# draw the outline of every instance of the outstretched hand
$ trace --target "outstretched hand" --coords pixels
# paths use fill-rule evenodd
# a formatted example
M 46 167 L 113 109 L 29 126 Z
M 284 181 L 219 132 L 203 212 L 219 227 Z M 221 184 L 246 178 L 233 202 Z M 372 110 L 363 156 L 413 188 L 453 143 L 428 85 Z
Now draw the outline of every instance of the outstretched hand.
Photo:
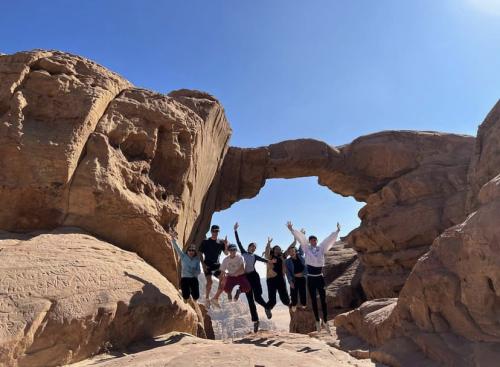
M 229 243 L 228 238 L 227 240 L 227 236 L 226 234 L 224 241 L 223 241 L 226 246 L 227 247 Z
M 287 225 L 287 227 L 291 232 L 293 229 L 293 225 L 291 221 L 288 221 L 286 225 Z
M 270 244 L 272 244 L 270 243 L 274 240 L 273 239 L 272 237 L 268 237 L 267 243 Z
M 301 233 L 305 235 L 306 233 L 306 232 L 304 228 L 303 227 L 300 231 Z
M 234 231 L 238 231 L 237 230 L 239 227 L 239 225 L 237 221 L 234 225 Z

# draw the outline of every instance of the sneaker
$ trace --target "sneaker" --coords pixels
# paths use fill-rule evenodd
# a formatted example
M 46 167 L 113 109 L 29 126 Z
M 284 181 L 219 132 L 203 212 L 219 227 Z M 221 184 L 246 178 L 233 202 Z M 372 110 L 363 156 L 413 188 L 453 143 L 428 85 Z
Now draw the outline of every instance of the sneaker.
M 255 334 L 258 330 L 259 328 L 259 321 L 255 321 L 254 323 L 254 327 L 253 328 Z
M 211 300 L 211 304 L 217 308 L 219 308 L 220 310 L 221 307 L 219 303 L 218 299 L 214 298 Z
M 291 306 L 291 310 L 294 314 L 296 312 L 297 308 L 297 306 Z
M 331 330 L 327 322 L 323 322 L 323 325 L 328 334 L 331 335 L 331 333 L 332 335 Z
M 265 312 L 268 319 L 271 319 L 272 318 L 272 314 L 271 309 L 267 308 L 265 308 Z
M 239 287 L 236 292 L 234 297 L 234 301 L 238 301 L 239 297 L 241 293 L 241 289 Z
M 317 332 L 320 332 L 321 330 L 321 323 L 320 321 L 316 321 L 316 328 Z

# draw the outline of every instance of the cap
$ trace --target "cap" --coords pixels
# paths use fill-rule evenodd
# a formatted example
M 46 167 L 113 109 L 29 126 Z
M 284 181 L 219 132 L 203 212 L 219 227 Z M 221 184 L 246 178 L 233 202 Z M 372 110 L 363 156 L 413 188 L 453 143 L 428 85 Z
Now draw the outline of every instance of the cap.
M 218 225 L 212 225 L 211 227 L 211 231 L 219 231 L 220 229 Z
M 236 250 L 237 248 L 238 247 L 234 244 L 229 244 L 228 246 L 228 250 Z

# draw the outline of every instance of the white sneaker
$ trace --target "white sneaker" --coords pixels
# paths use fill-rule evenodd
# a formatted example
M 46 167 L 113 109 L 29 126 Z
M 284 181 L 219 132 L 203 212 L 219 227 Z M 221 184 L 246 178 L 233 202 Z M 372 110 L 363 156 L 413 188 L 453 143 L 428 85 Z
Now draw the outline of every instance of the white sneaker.
M 317 332 L 320 332 L 321 330 L 321 323 L 320 321 L 316 321 L 316 328 Z
M 323 322 L 323 325 L 328 334 L 330 335 L 332 334 L 331 331 L 330 326 L 329 328 L 328 322 Z
M 220 310 L 221 307 L 218 300 L 219 299 L 213 298 L 212 297 L 211 304 L 217 308 L 219 308 Z

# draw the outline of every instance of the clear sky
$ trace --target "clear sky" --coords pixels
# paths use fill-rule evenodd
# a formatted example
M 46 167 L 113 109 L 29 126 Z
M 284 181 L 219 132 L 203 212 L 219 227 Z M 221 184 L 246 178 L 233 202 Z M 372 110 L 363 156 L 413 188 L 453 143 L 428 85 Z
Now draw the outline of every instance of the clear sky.
M 500 96 L 500 0 L 374 0 L 354 1 L 317 0 L 311 1 L 287 0 L 108 1 L 88 1 L 4 2 L 0 16 L 0 52 L 8 53 L 35 48 L 58 49 L 88 57 L 121 74 L 138 86 L 166 93 L 174 89 L 185 88 L 205 90 L 215 95 L 223 104 L 233 129 L 232 146 L 253 147 L 293 138 L 317 138 L 334 145 L 344 144 L 361 135 L 388 129 L 435 130 L 475 135 L 478 125 Z M 269 181 L 258 197 L 240 202 L 213 218 L 230 234 L 233 221 L 241 222 L 241 235 L 246 243 L 253 239 L 263 246 L 267 235 L 272 235 L 278 244 L 288 243 L 290 238 L 283 224 L 289 219 L 322 238 L 340 221 L 344 226 L 343 235 L 358 224 L 357 213 L 361 205 L 352 199 L 340 197 L 317 185 L 315 178 Z

